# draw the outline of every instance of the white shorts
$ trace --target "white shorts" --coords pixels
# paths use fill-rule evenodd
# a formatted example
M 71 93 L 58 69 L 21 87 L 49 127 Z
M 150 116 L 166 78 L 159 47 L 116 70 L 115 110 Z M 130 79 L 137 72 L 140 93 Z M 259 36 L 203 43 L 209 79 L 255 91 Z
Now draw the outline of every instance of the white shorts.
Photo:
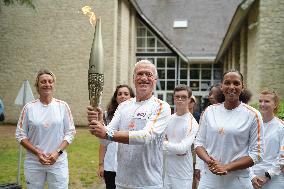
M 26 163 L 25 161 L 24 169 L 24 173 L 26 181 L 26 185 L 28 189 L 43 189 L 44 187 L 45 182 L 47 181 L 48 187 L 50 189 L 68 189 L 69 176 L 67 159 L 66 162 L 60 162 L 60 164 L 55 164 L 51 166 L 38 165 L 38 163 L 30 163 L 32 162 Z
M 165 175 L 164 182 L 164 189 L 192 189 L 192 185 L 193 179 L 180 179 L 168 176 L 169 175 Z
M 242 177 L 238 176 L 235 174 L 230 174 L 221 176 L 210 173 L 206 171 L 204 171 L 202 175 L 201 179 L 199 183 L 198 189 L 242 189 L 253 189 L 253 187 L 249 177 Z

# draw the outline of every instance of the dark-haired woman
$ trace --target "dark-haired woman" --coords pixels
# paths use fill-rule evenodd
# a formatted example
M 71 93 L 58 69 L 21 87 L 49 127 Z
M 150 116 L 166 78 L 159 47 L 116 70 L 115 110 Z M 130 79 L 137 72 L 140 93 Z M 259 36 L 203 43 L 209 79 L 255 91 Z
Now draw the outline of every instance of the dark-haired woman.
M 201 118 L 200 125 L 200 129 L 195 142 L 195 147 L 197 155 L 204 161 L 206 165 L 199 184 L 199 189 L 241 189 L 252 188 L 251 182 L 249 178 L 249 167 L 261 161 L 263 155 L 262 138 L 262 119 L 260 113 L 251 107 L 243 103 L 239 99 L 240 95 L 243 89 L 243 78 L 240 72 L 232 70 L 223 74 L 221 89 L 225 97 L 225 101 L 222 103 L 209 106 L 204 112 Z
M 212 86 L 211 85 L 208 98 L 211 105 L 214 104 L 216 104 L 224 102 L 225 98 L 224 100 L 224 96 L 221 89 L 221 84 L 216 84 Z
M 99 162 L 98 175 L 102 178 L 104 178 L 106 186 L 107 189 L 112 189 L 116 188 L 115 184 L 115 180 L 117 165 L 117 144 L 118 143 L 115 142 L 111 143 L 106 146 L 104 144 L 100 144 L 99 153 Z M 114 93 L 108 106 L 104 116 L 104 120 L 106 125 L 110 122 L 119 104 L 133 97 L 134 97 L 134 93 L 132 89 L 127 85 L 118 85 Z
M 250 175 L 253 186 L 256 189 L 271 189 L 284 188 L 284 176 L 281 172 L 280 167 L 278 164 L 278 158 L 281 157 L 280 151 L 281 152 L 282 145 L 281 143 L 284 138 L 284 125 L 283 121 L 275 117 L 275 112 L 276 114 L 279 107 L 280 97 L 273 91 L 265 90 L 260 93 L 259 100 L 259 108 L 263 118 L 264 126 L 264 154 L 263 161 L 256 165 L 251 168 L 251 173 Z

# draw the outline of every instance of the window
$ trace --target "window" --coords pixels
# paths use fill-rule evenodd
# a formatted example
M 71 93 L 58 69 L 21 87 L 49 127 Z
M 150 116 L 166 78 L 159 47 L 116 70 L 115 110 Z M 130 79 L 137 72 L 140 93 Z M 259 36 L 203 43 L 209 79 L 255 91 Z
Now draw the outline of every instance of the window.
M 157 53 L 166 52 L 171 52 L 163 43 L 163 42 L 154 35 L 141 21 L 137 19 L 137 52 L 148 52 L 152 53 L 159 52 Z
M 190 64 L 181 60 L 179 61 L 178 56 L 173 52 L 145 25 L 141 21 L 137 19 L 137 53 L 136 51 L 137 61 L 143 59 L 147 59 L 156 65 L 158 74 L 157 86 L 153 94 L 160 99 L 169 102 L 173 112 L 174 107 L 173 100 L 173 91 L 176 85 L 181 84 L 189 85 L 195 96 L 203 97 L 208 95 L 208 91 L 211 85 L 217 83 L 221 81 L 221 66 L 217 64 Z
M 189 64 L 183 61 L 181 61 L 179 65 L 179 83 L 189 85 L 192 90 L 194 94 L 203 95 L 206 93 L 202 93 L 203 91 L 207 93 L 211 85 L 218 83 L 221 81 L 221 69 L 220 65 L 214 64 Z

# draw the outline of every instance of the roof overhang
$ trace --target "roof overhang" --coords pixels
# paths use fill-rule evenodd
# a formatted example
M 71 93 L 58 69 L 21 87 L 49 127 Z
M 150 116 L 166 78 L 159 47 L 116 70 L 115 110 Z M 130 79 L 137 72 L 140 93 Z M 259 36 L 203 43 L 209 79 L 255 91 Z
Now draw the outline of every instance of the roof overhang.
M 197 56 L 193 57 L 193 56 L 191 57 L 187 57 L 189 61 L 189 63 L 193 64 L 198 63 L 204 64 L 213 63 L 215 62 L 215 58 L 217 57 L 213 56 L 206 56 L 208 57 L 204 56 Z
M 237 33 L 238 33 L 242 25 L 243 24 L 250 9 L 255 0 L 244 0 L 238 7 L 231 21 L 225 36 L 221 45 L 219 49 L 218 53 L 216 57 L 215 62 L 217 62 L 221 59 L 223 55 L 229 47 L 229 46 Z
M 133 6 L 137 12 L 144 21 L 145 22 L 156 32 L 159 36 L 174 52 L 178 54 L 178 55 L 183 61 L 188 62 L 189 62 L 189 59 L 177 48 L 170 42 L 162 32 L 158 30 L 158 29 L 144 14 L 141 10 L 139 6 L 135 0 L 129 0 L 130 2 Z

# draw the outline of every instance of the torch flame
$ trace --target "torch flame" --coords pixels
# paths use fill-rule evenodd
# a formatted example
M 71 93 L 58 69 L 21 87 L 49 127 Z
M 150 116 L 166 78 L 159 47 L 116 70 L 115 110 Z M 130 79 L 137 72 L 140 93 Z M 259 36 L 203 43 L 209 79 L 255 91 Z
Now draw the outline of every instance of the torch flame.
M 85 6 L 81 8 L 81 10 L 83 14 L 88 16 L 89 18 L 89 20 L 92 26 L 95 26 L 96 24 L 96 16 L 94 12 L 93 12 L 91 7 L 89 6 Z

